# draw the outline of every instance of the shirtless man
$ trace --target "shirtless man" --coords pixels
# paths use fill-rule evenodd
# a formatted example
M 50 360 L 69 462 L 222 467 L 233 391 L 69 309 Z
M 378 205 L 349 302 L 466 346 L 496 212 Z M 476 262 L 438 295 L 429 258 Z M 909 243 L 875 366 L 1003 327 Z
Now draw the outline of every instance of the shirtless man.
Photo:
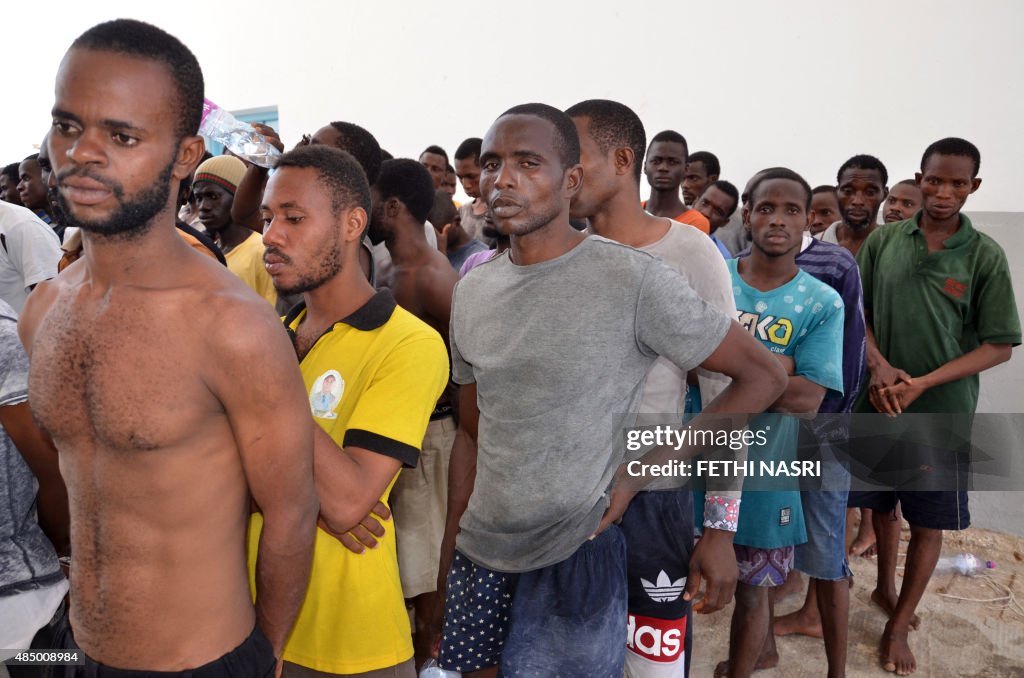
M 424 238 L 424 222 L 434 203 L 435 191 L 428 168 L 410 159 L 384 161 L 378 180 L 371 188 L 373 206 L 368 235 L 374 244 L 385 243 L 393 264 L 391 289 L 399 305 L 435 329 L 448 344 L 452 294 L 458 275 L 446 257 Z M 414 635 L 417 666 L 429 656 L 429 619 L 434 610 L 440 552 L 446 517 L 448 466 L 456 429 L 452 403 L 455 399 L 450 388 L 440 398 L 431 416 L 422 447 L 419 469 L 401 472 L 393 490 L 391 506 L 396 523 L 399 571 L 405 597 L 412 600 L 416 609 Z
M 409 160 L 397 159 L 384 162 L 377 183 L 372 186 L 373 212 L 369 228 L 370 239 L 375 244 L 385 242 L 394 264 L 392 291 L 401 306 L 429 324 L 444 337 L 448 336 L 452 289 L 459 278 L 443 254 L 426 242 L 423 226 L 434 203 L 435 191 L 428 171 L 419 163 Z
M 74 42 L 58 70 L 49 149 L 64 211 L 84 232 L 85 254 L 55 279 L 39 286 L 25 307 L 18 332 L 32 359 L 28 389 L 34 413 L 56 443 L 70 503 L 73 568 L 70 620 L 74 633 L 63 633 L 65 648 L 80 647 L 87 665 L 69 669 L 69 675 L 94 675 L 104 667 L 126 669 L 125 677 L 148 671 L 175 673 L 202 667 L 205 675 L 270 676 L 299 610 L 308 581 L 317 511 L 312 472 L 312 425 L 307 397 L 288 338 L 271 308 L 221 265 L 189 248 L 175 232 L 175 188 L 197 166 L 204 149 L 197 131 L 204 91 L 201 71 L 195 57 L 176 39 L 151 25 L 120 19 L 91 28 Z M 267 519 L 259 546 L 255 610 L 246 572 L 246 535 L 251 497 Z

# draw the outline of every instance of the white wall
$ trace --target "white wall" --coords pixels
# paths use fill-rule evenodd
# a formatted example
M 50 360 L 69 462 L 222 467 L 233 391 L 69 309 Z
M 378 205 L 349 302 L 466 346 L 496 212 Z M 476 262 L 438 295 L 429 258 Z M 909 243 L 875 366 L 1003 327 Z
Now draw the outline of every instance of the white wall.
M 176 34 L 197 53 L 206 75 L 208 97 L 231 109 L 279 104 L 283 136 L 288 143 L 336 118 L 367 126 L 394 155 L 414 156 L 428 144 L 440 143 L 450 151 L 466 136 L 481 136 L 500 111 L 519 102 L 542 101 L 564 108 L 587 97 L 613 98 L 628 104 L 643 117 L 649 136 L 668 127 L 684 133 L 693 150 L 711 150 L 721 157 L 725 177 L 739 184 L 760 167 L 783 164 L 802 172 L 812 184 L 831 182 L 840 163 L 855 152 L 879 155 L 896 180 L 911 176 L 927 143 L 947 135 L 965 136 L 981 147 L 984 185 L 968 205 L 973 210 L 1015 211 L 1024 141 L 1020 128 L 1024 115 L 1019 79 L 1024 67 L 1019 31 L 1024 22 L 1024 3 L 1008 0 L 949 1 L 873 0 L 845 3 L 814 0 L 689 2 L 517 0 L 513 3 L 392 1 L 375 2 L 184 0 L 157 3 L 89 0 L 12 4 L 0 26 L 0 45 L 7 60 L 0 161 L 11 162 L 31 153 L 47 129 L 54 73 L 71 40 L 93 23 L 123 15 L 148 20 Z

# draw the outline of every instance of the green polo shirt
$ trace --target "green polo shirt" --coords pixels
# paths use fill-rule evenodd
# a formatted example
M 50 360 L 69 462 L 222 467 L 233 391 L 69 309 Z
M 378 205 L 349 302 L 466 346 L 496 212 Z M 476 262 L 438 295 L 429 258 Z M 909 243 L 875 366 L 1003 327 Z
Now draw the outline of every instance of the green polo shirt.
M 1007 260 L 1003 249 L 990 237 L 975 230 L 968 217 L 961 213 L 959 230 L 943 242 L 945 249 L 929 254 L 924 236 L 919 226 L 920 210 L 910 219 L 881 226 L 868 236 L 857 256 L 863 283 L 865 309 L 870 315 L 875 336 L 881 353 L 893 366 L 904 370 L 913 377 L 922 376 L 986 343 L 1020 345 L 1021 331 Z M 975 412 L 980 384 L 978 374 L 926 390 L 907 412 Z M 875 411 L 863 396 L 856 410 L 864 412 Z

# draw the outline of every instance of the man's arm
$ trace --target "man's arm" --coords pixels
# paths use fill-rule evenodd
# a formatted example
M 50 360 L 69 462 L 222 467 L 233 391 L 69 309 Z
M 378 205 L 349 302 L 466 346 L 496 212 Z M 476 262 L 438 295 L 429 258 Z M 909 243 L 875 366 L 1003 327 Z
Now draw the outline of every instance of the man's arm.
M 806 417 L 812 417 L 816 415 L 825 394 L 826 388 L 802 376 L 789 376 L 786 388 L 778 399 L 769 407 L 769 411 Z
M 304 598 L 310 574 L 318 506 L 313 476 L 313 429 L 306 393 L 292 347 L 282 326 L 264 300 L 231 296 L 216 310 L 217 322 L 225 327 L 241 328 L 245 331 L 222 332 L 208 354 L 205 372 L 213 394 L 221 401 L 232 428 L 251 495 L 263 515 L 263 527 L 259 540 L 255 575 L 257 622 L 271 643 L 276 657 L 280 657 Z
M 1012 353 L 1012 346 L 1008 344 L 990 344 L 986 343 L 925 375 L 879 389 L 878 399 L 887 406 L 886 412 L 892 414 L 900 414 L 928 389 L 977 374 L 1009 360 Z
M 231 217 L 233 222 L 246 227 L 258 233 L 262 233 L 264 225 L 260 215 L 260 206 L 269 175 L 269 169 L 247 162 L 247 168 L 243 177 L 236 189 L 231 209 Z M 275 130 L 268 126 L 256 123 L 252 126 L 280 151 L 284 151 L 284 146 Z
M 69 507 L 66 487 L 60 474 L 57 451 L 49 437 L 36 425 L 27 401 L 16 404 L 0 407 L 0 424 L 11 439 L 37 479 L 39 486 L 37 505 L 39 524 L 53 544 L 58 556 L 70 555 Z
M 321 520 L 332 534 L 340 535 L 350 531 L 362 522 L 376 505 L 390 482 L 401 468 L 401 460 L 354 446 L 339 447 L 320 426 L 314 426 L 314 474 L 318 495 L 321 501 L 320 510 Z
M 419 292 L 425 309 L 435 321 L 434 325 L 441 334 L 447 347 L 449 343 L 449 329 L 451 321 L 451 314 L 453 291 L 455 286 L 459 279 L 457 275 L 450 265 L 446 265 L 442 270 L 431 269 L 427 270 L 419 276 Z

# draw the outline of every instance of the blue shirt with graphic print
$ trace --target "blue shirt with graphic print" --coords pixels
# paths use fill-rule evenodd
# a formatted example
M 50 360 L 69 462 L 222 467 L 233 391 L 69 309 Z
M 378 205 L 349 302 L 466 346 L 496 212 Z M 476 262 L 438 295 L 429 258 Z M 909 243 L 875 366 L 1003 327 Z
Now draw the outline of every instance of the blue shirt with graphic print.
M 795 363 L 795 374 L 824 387 L 827 395 L 843 394 L 842 358 L 844 317 L 844 303 L 836 291 L 802 270 L 789 282 L 771 291 L 761 291 L 748 285 L 738 273 L 738 258 L 727 262 L 732 278 L 739 324 L 757 339 L 771 352 L 792 357 Z M 779 478 L 766 478 L 756 473 L 745 480 L 735 543 L 760 548 L 777 548 L 807 541 L 797 478 L 791 478 L 793 489 L 777 491 L 781 483 Z M 798 433 L 798 419 L 765 412 L 750 423 L 750 431 L 767 429 L 766 444 L 749 446 L 748 457 L 760 469 L 760 461 L 796 461 Z

